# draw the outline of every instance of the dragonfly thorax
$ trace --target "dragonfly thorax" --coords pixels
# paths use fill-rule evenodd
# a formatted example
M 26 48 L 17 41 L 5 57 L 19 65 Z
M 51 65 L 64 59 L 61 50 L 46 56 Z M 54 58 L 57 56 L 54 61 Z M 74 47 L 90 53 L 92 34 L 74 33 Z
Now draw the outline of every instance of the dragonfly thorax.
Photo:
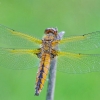
M 41 58 L 43 54 L 48 54 L 52 57 L 50 58 L 53 58 L 57 55 L 53 52 L 57 49 L 57 46 L 52 44 L 55 43 L 53 42 L 57 39 L 54 34 L 50 33 L 44 36 L 46 37 L 43 38 L 41 47 L 39 49 L 40 52 L 36 54 L 38 57 L 39 58 Z
M 42 48 L 42 53 L 49 53 L 50 55 L 52 48 L 52 41 L 54 40 L 43 40 L 42 46 L 41 50 Z

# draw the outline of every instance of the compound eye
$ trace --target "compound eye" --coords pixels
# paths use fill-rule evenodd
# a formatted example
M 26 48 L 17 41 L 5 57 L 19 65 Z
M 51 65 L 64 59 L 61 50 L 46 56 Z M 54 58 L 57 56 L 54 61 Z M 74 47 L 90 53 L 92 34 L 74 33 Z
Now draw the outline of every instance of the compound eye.
M 45 29 L 45 32 L 43 33 L 47 34 L 51 33 L 55 35 L 57 35 L 58 30 L 56 29 L 58 28 L 49 28 Z
M 50 33 L 50 29 L 47 28 L 47 30 L 46 28 L 44 33 L 46 34 Z

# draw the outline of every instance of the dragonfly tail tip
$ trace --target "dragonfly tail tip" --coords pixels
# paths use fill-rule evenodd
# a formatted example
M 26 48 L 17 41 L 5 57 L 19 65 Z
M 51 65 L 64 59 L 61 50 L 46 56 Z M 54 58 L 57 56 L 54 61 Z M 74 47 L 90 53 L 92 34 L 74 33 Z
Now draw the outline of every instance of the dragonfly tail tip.
M 37 92 L 36 91 L 35 96 L 39 96 L 39 93 Z

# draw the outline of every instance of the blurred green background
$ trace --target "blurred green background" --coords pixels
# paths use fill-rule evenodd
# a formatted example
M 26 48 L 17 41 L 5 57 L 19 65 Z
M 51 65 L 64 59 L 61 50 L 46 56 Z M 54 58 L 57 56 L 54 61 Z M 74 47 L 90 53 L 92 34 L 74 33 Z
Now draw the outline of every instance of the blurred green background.
M 59 31 L 64 31 L 66 32 L 66 36 L 73 35 L 78 35 L 98 31 L 100 30 L 100 0 L 59 0 L 61 1 L 55 0 L 0 0 L 0 24 L 2 24 L 10 28 L 29 34 L 34 36 L 40 38 L 43 36 L 44 29 L 48 27 L 58 27 Z M 55 88 L 55 95 L 54 100 L 100 100 L 100 72 L 91 73 L 83 74 L 69 74 L 65 73 L 57 72 L 57 76 Z M 46 98 L 47 85 L 48 81 L 46 81 L 45 85 L 42 91 L 38 97 L 34 96 L 35 79 L 36 77 L 37 68 L 26 70 L 13 70 L 7 69 L 0 67 L 0 100 L 45 100 Z M 95 53 L 99 53 L 100 49 L 97 50 L 93 52 Z

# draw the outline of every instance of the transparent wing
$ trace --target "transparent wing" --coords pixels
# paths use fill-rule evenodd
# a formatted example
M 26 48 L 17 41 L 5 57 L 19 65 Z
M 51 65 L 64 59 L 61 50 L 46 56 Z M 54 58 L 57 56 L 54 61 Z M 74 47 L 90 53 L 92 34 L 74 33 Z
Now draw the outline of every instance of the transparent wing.
M 84 73 L 91 72 L 100 71 L 100 55 L 94 54 L 77 54 L 66 52 L 60 52 L 57 54 L 61 57 L 58 57 L 57 66 L 57 70 L 68 73 L 75 73 L 73 74 L 80 73 Z
M 0 47 L 9 48 L 34 48 L 38 47 L 40 45 L 36 46 L 38 45 L 36 44 L 41 44 L 42 41 L 38 39 L 36 39 L 36 38 L 20 32 L 17 32 L 13 30 L 2 25 L 0 25 Z
M 72 51 L 79 50 L 77 51 L 82 50 L 90 50 L 88 49 L 92 50 L 90 49 L 95 49 L 100 47 L 100 31 L 96 32 L 91 33 L 78 36 L 66 37 L 68 38 L 63 39 L 60 41 L 59 42 L 60 45 L 59 46 L 60 49 L 64 51 L 70 51 L 68 50 Z
M 11 49 L 7 48 L 9 49 L 5 48 L 0 48 L 0 67 L 3 67 L 13 69 L 27 69 L 35 67 L 37 67 L 39 63 L 38 62 L 39 60 L 35 54 L 36 53 L 40 52 L 38 50 L 24 49 Z

